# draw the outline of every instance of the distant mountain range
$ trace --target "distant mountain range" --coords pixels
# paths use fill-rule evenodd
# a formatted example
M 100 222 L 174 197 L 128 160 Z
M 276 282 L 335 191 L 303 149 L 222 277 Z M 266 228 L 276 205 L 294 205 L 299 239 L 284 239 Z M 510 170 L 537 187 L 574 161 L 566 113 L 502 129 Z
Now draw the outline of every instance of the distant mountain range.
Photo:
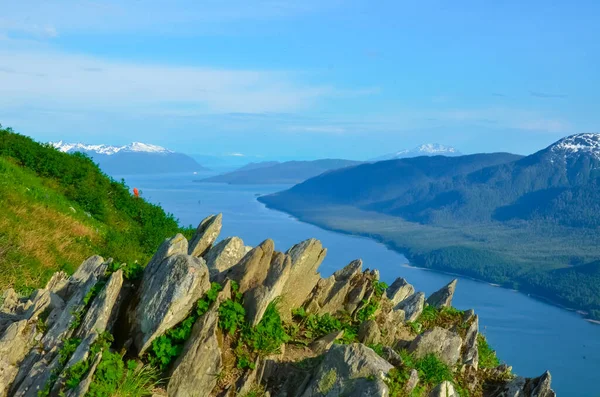
M 417 265 L 459 272 L 517 288 L 522 287 L 566 304 L 591 310 L 596 318 L 600 318 L 600 253 L 597 249 L 600 241 L 600 134 L 576 134 L 562 139 L 537 153 L 524 157 L 503 153 L 448 157 L 441 156 L 408 158 L 364 164 L 323 174 L 295 186 L 289 190 L 258 198 L 270 207 L 286 211 L 302 219 L 333 229 L 372 236 L 401 250 Z
M 372 161 L 380 161 L 423 156 L 436 156 L 440 155 L 445 156 L 458 156 L 462 155 L 456 148 L 435 143 L 426 143 L 418 146 L 412 149 L 407 149 L 392 153 L 369 160 Z
M 235 171 L 200 180 L 199 182 L 223 183 L 234 184 L 294 184 L 299 183 L 305 180 L 332 170 L 339 169 L 359 164 L 361 163 L 357 161 L 334 159 L 323 159 L 325 160 L 303 161 L 273 162 L 251 163 Z
M 178 153 L 160 146 L 137 142 L 122 146 L 114 146 L 102 144 L 94 145 L 79 143 L 68 143 L 61 141 L 50 143 L 58 150 L 69 153 L 80 152 L 87 154 L 97 162 L 102 170 L 110 175 L 143 174 L 185 172 L 194 172 L 207 170 L 186 154 Z

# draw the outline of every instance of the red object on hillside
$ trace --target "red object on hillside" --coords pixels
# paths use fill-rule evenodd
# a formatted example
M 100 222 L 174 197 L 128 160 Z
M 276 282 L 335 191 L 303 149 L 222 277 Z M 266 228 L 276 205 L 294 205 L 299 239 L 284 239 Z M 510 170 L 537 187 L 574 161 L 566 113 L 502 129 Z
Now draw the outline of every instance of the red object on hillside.
M 139 198 L 139 190 L 137 188 L 133 188 L 133 193 L 136 198 Z

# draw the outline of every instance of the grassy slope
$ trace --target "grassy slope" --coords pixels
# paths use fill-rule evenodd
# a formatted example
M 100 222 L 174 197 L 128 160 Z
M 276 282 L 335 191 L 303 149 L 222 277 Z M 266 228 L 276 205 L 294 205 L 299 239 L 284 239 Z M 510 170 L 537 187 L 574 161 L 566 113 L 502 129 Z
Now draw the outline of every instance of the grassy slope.
M 600 278 L 595 274 L 580 274 L 567 265 L 573 261 L 587 263 L 598 259 L 597 247 L 600 243 L 600 236 L 592 232 L 584 233 L 580 230 L 563 227 L 549 228 L 543 225 L 527 224 L 514 225 L 510 227 L 495 223 L 456 227 L 441 227 L 408 222 L 398 217 L 360 210 L 349 206 L 314 206 L 295 203 L 286 205 L 278 202 L 272 207 L 290 213 L 302 220 L 335 231 L 371 237 L 406 255 L 412 264 L 466 275 L 537 294 L 558 303 L 590 311 L 592 316 L 598 318 L 600 306 Z
M 180 228 L 176 220 L 159 207 L 133 197 L 125 185 L 114 181 L 105 175 L 86 157 L 61 153 L 52 148 L 37 143 L 26 137 L 14 133 L 10 130 L 0 128 L 0 291 L 8 287 L 13 287 L 23 292 L 43 285 L 54 272 L 61 269 L 71 273 L 87 257 L 96 254 L 114 258 L 118 262 L 146 262 L 163 239 L 181 231 L 189 235 L 192 230 Z

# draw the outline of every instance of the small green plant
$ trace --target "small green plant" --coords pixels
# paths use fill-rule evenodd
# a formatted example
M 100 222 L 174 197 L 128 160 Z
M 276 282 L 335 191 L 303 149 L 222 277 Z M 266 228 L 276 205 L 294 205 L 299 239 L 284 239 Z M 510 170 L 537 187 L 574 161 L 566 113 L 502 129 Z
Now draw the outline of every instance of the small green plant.
M 444 381 L 451 381 L 453 378 L 451 369 L 446 364 L 441 361 L 433 354 L 429 354 L 424 357 L 416 361 L 415 366 L 419 374 L 420 381 L 426 384 L 432 385 L 436 385 Z
M 357 320 L 361 323 L 370 320 L 374 318 L 375 314 L 379 307 L 379 302 L 374 299 L 369 300 L 371 301 L 362 300 L 363 306 L 357 313 Z
M 173 360 L 181 353 L 184 344 L 191 334 L 194 323 L 209 310 L 211 304 L 215 301 L 222 286 L 217 283 L 212 283 L 209 290 L 197 303 L 195 309 L 187 318 L 164 334 L 153 340 L 149 355 L 149 360 L 150 364 L 163 370 L 166 370 Z
M 375 281 L 373 283 L 374 293 L 376 297 L 380 298 L 386 290 L 388 287 L 388 286 L 385 282 Z
M 230 299 L 225 301 L 220 305 L 219 310 L 219 324 L 220 328 L 227 332 L 228 334 L 232 335 L 239 329 L 244 325 L 245 319 L 245 310 L 242 304 L 236 301 Z
M 106 274 L 109 275 L 121 269 L 123 273 L 123 277 L 127 280 L 134 282 L 142 278 L 144 267 L 136 261 L 131 263 L 123 263 L 113 262 L 108 266 Z
M 479 361 L 479 368 L 495 368 L 499 366 L 500 362 L 497 356 L 495 351 L 491 348 L 486 339 L 484 335 L 478 333 L 477 341 L 478 345 Z
M 263 354 L 271 354 L 279 351 L 280 347 L 290 339 L 282 323 L 280 315 L 277 309 L 277 301 L 273 301 L 268 306 L 260 322 L 256 327 L 245 329 L 242 333 L 242 341 L 246 344 L 254 351 Z
M 405 350 L 401 350 L 399 353 L 403 363 L 401 367 L 392 369 L 389 373 L 386 382 L 389 388 L 391 397 L 395 397 L 406 396 L 406 384 L 410 377 L 410 370 L 417 369 L 420 381 L 420 386 L 414 389 L 410 395 L 411 397 L 424 396 L 427 390 L 446 380 L 453 381 L 453 376 L 451 368 L 439 360 L 435 355 L 431 354 L 419 359 Z
M 462 320 L 464 312 L 451 307 L 446 307 L 439 309 L 432 306 L 426 306 L 421 314 L 414 322 L 409 324 L 415 333 L 420 333 L 425 330 L 430 329 L 436 326 L 442 327 L 448 329 L 457 326 L 462 329 L 465 329 L 465 324 Z
M 367 346 L 377 353 L 379 356 L 383 357 L 384 354 L 383 349 L 384 345 L 380 344 L 371 344 Z
M 81 339 L 73 337 L 65 340 L 62 347 L 59 352 L 59 362 L 60 366 L 64 366 L 66 364 L 81 342 Z
M 241 370 L 248 369 L 254 369 L 255 367 L 255 363 L 246 355 L 241 355 L 237 357 L 237 363 L 236 365 L 238 369 L 243 369 Z

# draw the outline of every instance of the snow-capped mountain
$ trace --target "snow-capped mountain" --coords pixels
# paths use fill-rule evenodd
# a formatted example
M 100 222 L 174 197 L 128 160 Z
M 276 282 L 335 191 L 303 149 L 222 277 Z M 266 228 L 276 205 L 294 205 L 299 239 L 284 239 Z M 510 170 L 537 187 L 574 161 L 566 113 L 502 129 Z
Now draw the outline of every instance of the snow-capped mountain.
M 67 143 L 62 141 L 52 142 L 51 143 L 54 147 L 61 151 L 70 153 L 75 152 L 81 152 L 94 153 L 106 155 L 113 155 L 120 152 L 132 152 L 155 153 L 175 153 L 172 151 L 160 146 L 138 142 L 133 142 L 130 144 L 123 146 L 114 146 L 102 144 L 94 145 L 79 143 Z
M 412 149 L 407 149 L 372 159 L 372 161 L 378 161 L 424 156 L 434 156 L 438 155 L 449 156 L 460 156 L 461 154 L 456 148 L 435 143 L 426 143 L 418 146 Z
M 572 156 L 588 155 L 593 157 L 598 160 L 600 160 L 600 134 L 596 133 L 583 133 L 579 134 L 573 135 L 564 138 L 549 147 L 547 150 L 555 156 L 574 157 Z
M 110 175 L 144 174 L 159 173 L 194 172 L 207 170 L 186 154 L 178 153 L 160 146 L 140 142 L 136 142 L 123 146 L 117 146 L 102 144 L 69 143 L 62 141 L 49 143 L 59 151 L 68 153 L 83 152 L 93 158 L 103 171 Z

